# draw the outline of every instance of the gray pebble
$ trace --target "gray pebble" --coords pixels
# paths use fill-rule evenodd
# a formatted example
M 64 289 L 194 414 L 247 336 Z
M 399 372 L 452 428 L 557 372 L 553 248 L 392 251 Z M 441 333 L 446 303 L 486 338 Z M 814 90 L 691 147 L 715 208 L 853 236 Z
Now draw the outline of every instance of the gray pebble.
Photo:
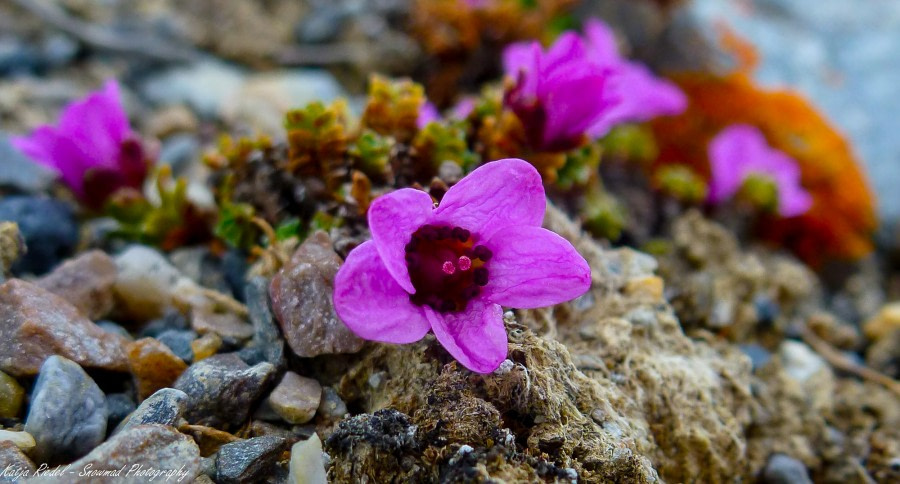
M 175 382 L 174 387 L 186 393 L 189 397 L 185 418 L 191 423 L 227 430 L 241 426 L 247 419 L 252 407 L 264 394 L 275 372 L 275 367 L 269 363 L 260 363 L 250 367 L 235 354 L 231 353 L 212 356 L 190 366 Z
M 765 484 L 811 484 L 812 482 L 808 475 L 807 470 L 804 464 L 798 460 L 784 454 L 773 454 L 770 458 L 763 472 L 761 481 Z
M 187 393 L 171 388 L 162 388 L 143 401 L 134 412 L 130 415 L 115 429 L 114 434 L 139 425 L 150 424 L 158 424 L 176 427 L 180 424 L 189 399 Z
M 68 461 L 83 456 L 103 441 L 107 427 L 107 409 L 105 396 L 96 384 L 79 365 L 65 358 L 55 355 L 48 358 L 41 367 L 31 398 L 31 403 L 24 429 L 35 438 L 37 444 L 32 455 L 38 463 L 56 463 Z
M 14 274 L 31 273 L 37 275 L 44 274 L 57 265 L 62 259 L 71 255 L 78 242 L 78 228 L 72 207 L 61 201 L 44 197 L 12 196 L 0 200 L 0 220 L 15 221 L 19 226 L 20 233 L 25 240 L 27 251 L 25 255 L 18 259 L 12 268 Z
M 218 452 L 216 472 L 217 482 L 229 484 L 235 483 L 254 482 L 272 472 L 272 467 L 283 451 L 287 448 L 288 442 L 284 438 L 272 436 L 264 436 L 226 444 L 220 448 Z
M 108 414 L 107 419 L 107 429 L 114 428 L 132 413 L 136 410 L 136 405 L 134 401 L 129 395 L 122 393 L 116 393 L 106 395 L 106 401 Z
M 191 346 L 191 342 L 198 338 L 198 334 L 191 330 L 187 330 L 167 329 L 155 337 L 164 344 L 177 356 L 190 365 L 193 359 L 193 352 Z
M 269 296 L 268 292 L 269 282 L 265 277 L 254 277 L 246 284 L 244 292 L 249 314 L 254 330 L 252 345 L 262 349 L 266 361 L 280 369 L 285 365 L 284 349 L 285 343 L 277 326 L 269 304 Z

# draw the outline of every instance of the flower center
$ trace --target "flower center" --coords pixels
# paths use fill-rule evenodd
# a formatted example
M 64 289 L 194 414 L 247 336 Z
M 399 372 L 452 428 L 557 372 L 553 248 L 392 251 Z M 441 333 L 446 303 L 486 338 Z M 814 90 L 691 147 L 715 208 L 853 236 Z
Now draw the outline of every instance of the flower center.
M 416 293 L 410 295 L 410 301 L 419 306 L 426 305 L 439 312 L 456 312 L 464 310 L 469 300 L 480 294 L 481 288 L 487 284 L 489 274 L 486 265 L 492 255 L 491 251 L 483 245 L 475 245 L 473 236 L 468 230 L 458 227 L 431 225 L 421 226 L 413 235 L 406 247 L 406 260 L 410 277 Z

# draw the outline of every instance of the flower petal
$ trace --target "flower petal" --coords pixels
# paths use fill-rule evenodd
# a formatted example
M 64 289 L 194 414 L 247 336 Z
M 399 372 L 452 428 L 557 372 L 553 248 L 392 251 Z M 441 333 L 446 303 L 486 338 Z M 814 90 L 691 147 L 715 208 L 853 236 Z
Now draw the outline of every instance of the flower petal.
M 516 84 L 515 90 L 517 96 L 525 102 L 534 100 L 538 87 L 538 80 L 540 76 L 539 67 L 542 54 L 541 45 L 535 41 L 530 42 L 520 42 L 511 44 L 505 48 L 502 55 L 503 59 L 504 71 Z
M 333 299 L 336 313 L 353 332 L 364 339 L 389 343 L 404 344 L 420 340 L 428 331 L 430 326 L 421 308 L 412 304 L 409 299 L 409 294 L 399 286 L 384 266 L 373 241 L 367 241 L 351 251 L 335 277 Z
M 733 196 L 739 189 L 748 171 L 748 167 L 758 160 L 765 158 L 766 143 L 765 139 L 758 129 L 748 125 L 736 124 L 722 130 L 710 143 L 708 149 L 711 172 L 708 200 L 713 203 L 718 203 Z
M 784 217 L 791 217 L 801 215 L 810 209 L 813 201 L 811 195 L 802 187 L 800 170 L 795 160 L 781 151 L 766 146 L 764 159 L 750 161 L 748 171 L 769 176 L 774 180 L 778 194 L 778 213 Z
M 544 55 L 540 57 L 540 72 L 542 76 L 552 75 L 555 70 L 563 66 L 574 64 L 580 64 L 588 62 L 587 55 L 587 51 L 582 40 L 577 33 L 570 31 L 563 32 Z
M 368 220 L 373 239 L 386 269 L 407 293 L 416 293 L 411 281 L 405 259 L 405 247 L 409 242 L 413 233 L 424 224 L 428 223 L 434 212 L 432 198 L 426 193 L 417 189 L 406 188 L 375 198 L 368 211 Z
M 553 149 L 583 135 L 596 122 L 607 117 L 610 109 L 620 103 L 619 99 L 611 97 L 608 80 L 609 72 L 602 67 L 586 62 L 572 64 L 559 68 L 541 84 L 538 95 L 546 113 L 546 122 L 542 142 L 544 146 Z
M 58 173 L 65 184 L 71 188 L 79 197 L 83 196 L 83 178 L 85 173 L 93 164 L 91 156 L 85 152 L 70 139 L 60 135 L 59 130 L 47 125 L 36 128 L 29 136 L 11 138 L 11 144 L 39 164 L 52 169 Z
M 434 212 L 434 221 L 447 223 L 467 229 L 486 240 L 497 231 L 510 226 L 539 226 L 542 222 L 546 205 L 545 195 L 540 175 L 532 165 L 520 159 L 511 158 L 485 163 L 449 189 Z
M 472 300 L 464 312 L 456 313 L 439 313 L 426 306 L 424 311 L 439 342 L 454 358 L 467 368 L 478 373 L 489 373 L 495 370 L 507 356 L 508 346 L 507 334 L 502 317 L 502 308 L 498 305 L 485 302 L 481 300 Z
M 58 132 L 60 136 L 69 138 L 83 151 L 91 154 L 95 165 L 115 166 L 121 142 L 129 135 L 131 130 L 120 97 L 119 86 L 115 80 L 109 80 L 101 90 L 90 93 L 87 97 L 69 104 L 62 113 L 58 125 Z
M 687 108 L 687 99 L 684 93 L 672 82 L 655 76 L 649 69 L 639 63 L 622 61 L 611 69 L 616 73 L 612 76 L 609 88 L 614 94 L 618 101 L 611 106 L 602 120 L 589 128 L 587 134 L 592 138 L 598 138 L 606 134 L 613 126 L 627 122 L 643 122 L 658 116 L 679 114 Z
M 417 120 L 417 128 L 420 130 L 424 129 L 429 123 L 439 121 L 441 117 L 440 113 L 437 108 L 433 103 L 426 101 L 420 108 Z
M 509 227 L 494 235 L 485 245 L 494 253 L 488 264 L 489 278 L 483 297 L 493 302 L 505 306 L 519 308 L 532 308 L 548 306 L 564 302 L 582 295 L 591 287 L 591 271 L 586 261 L 567 240 L 556 234 L 540 227 Z
M 588 52 L 592 59 L 596 62 L 603 64 L 608 64 L 616 62 L 620 60 L 616 38 L 612 30 L 602 21 L 592 18 L 585 23 L 584 29 Z

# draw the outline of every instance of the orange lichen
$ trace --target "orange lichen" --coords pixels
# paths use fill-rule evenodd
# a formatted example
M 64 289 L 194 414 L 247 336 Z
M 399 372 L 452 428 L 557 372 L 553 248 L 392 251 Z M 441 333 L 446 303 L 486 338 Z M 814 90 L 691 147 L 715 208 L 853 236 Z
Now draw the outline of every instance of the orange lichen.
M 802 172 L 802 185 L 813 195 L 814 203 L 809 212 L 797 218 L 787 219 L 768 217 L 759 222 L 759 232 L 765 239 L 788 247 L 815 267 L 830 258 L 855 259 L 869 253 L 873 249 L 870 236 L 876 225 L 873 195 L 865 179 L 860 166 L 846 141 L 809 102 L 793 92 L 764 90 L 755 85 L 745 72 L 723 76 L 700 74 L 681 75 L 674 79 L 689 97 L 690 105 L 683 115 L 656 119 L 652 124 L 659 146 L 660 155 L 653 169 L 672 164 L 686 164 L 708 179 L 709 169 L 707 146 L 711 138 L 728 125 L 744 123 L 759 127 L 771 145 L 796 159 Z

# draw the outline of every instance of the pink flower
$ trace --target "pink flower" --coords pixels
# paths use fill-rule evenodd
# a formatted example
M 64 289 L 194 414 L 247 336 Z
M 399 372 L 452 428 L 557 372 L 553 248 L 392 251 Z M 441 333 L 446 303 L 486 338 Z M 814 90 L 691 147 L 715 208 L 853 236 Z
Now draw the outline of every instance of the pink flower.
M 589 266 L 571 245 L 558 235 L 540 227 L 546 204 L 541 178 L 531 164 L 515 158 L 486 163 L 449 189 L 436 209 L 430 195 L 416 189 L 401 189 L 376 199 L 369 208 L 368 219 L 373 238 L 351 252 L 335 278 L 334 303 L 338 315 L 360 338 L 402 345 L 420 340 L 430 329 L 447 351 L 466 367 L 480 373 L 493 372 L 507 356 L 507 338 L 500 307 L 534 308 L 556 304 L 579 296 L 588 290 L 591 282 Z
M 57 172 L 78 197 L 93 208 L 99 208 L 110 194 L 123 187 L 140 189 L 148 169 L 144 148 L 131 129 L 125 112 L 121 104 L 118 83 L 110 79 L 100 91 L 91 93 L 83 99 L 71 103 L 64 109 L 57 126 L 45 125 L 38 127 L 29 135 L 10 139 L 13 145 L 36 162 Z
M 429 123 L 439 121 L 441 116 L 437 108 L 433 103 L 426 101 L 420 108 L 417 120 L 417 126 L 420 130 L 425 128 Z
M 586 37 L 582 38 L 574 32 L 564 32 L 546 53 L 537 42 L 524 42 L 508 45 L 503 54 L 504 70 L 516 83 L 507 93 L 505 101 L 523 122 L 529 135 L 538 148 L 546 150 L 565 150 L 581 145 L 586 138 L 597 138 L 606 134 L 610 128 L 620 123 L 644 121 L 660 115 L 677 114 L 685 109 L 687 100 L 683 93 L 672 83 L 655 77 L 645 66 L 621 58 L 618 53 L 614 36 L 608 27 L 600 21 L 591 19 L 586 24 Z
M 737 124 L 723 130 L 709 143 L 709 155 L 711 166 L 711 175 L 708 200 L 712 203 L 719 203 L 733 196 L 750 176 L 766 177 L 772 181 L 777 192 L 778 202 L 778 213 L 785 217 L 801 215 L 809 209 L 812 203 L 812 197 L 801 185 L 801 175 L 797 162 L 784 153 L 769 146 L 763 134 L 753 126 Z
M 451 118 L 459 120 L 464 120 L 468 118 L 470 114 L 474 111 L 476 107 L 477 99 L 471 96 L 466 96 L 461 99 L 451 108 L 450 113 Z

